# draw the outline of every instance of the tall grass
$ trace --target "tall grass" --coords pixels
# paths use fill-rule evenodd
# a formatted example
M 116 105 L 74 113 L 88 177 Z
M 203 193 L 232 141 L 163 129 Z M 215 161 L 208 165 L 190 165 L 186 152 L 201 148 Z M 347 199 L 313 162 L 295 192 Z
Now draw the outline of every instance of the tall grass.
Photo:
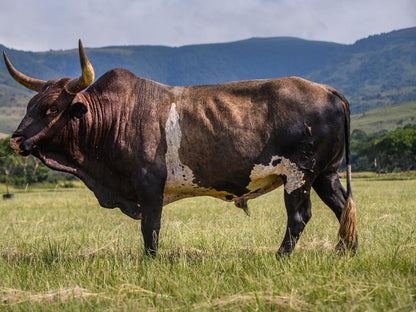
M 83 311 L 109 311 L 113 310 L 142 311 L 268 310 L 309 311 L 414 311 L 416 307 L 416 203 L 415 198 L 416 180 L 376 181 L 356 178 L 353 182 L 353 193 L 357 207 L 360 250 L 356 256 L 339 256 L 334 251 L 338 224 L 332 212 L 313 194 L 313 216 L 290 259 L 276 259 L 275 254 L 284 234 L 286 219 L 282 188 L 249 202 L 252 217 L 246 217 L 243 211 L 230 204 L 211 198 L 194 198 L 180 201 L 164 207 L 159 255 L 153 260 L 145 257 L 138 222 L 128 218 L 119 211 L 101 209 L 92 194 L 85 188 L 17 193 L 12 201 L 0 201 L 0 309 L 15 311 L 53 311 L 60 310 Z

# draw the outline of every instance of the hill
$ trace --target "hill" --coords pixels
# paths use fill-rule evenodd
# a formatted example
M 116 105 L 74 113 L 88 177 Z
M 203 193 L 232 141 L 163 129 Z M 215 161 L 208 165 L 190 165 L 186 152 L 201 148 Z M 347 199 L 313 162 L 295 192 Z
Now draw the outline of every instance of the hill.
M 352 113 L 362 113 L 371 108 L 408 102 L 416 100 L 416 28 L 409 28 L 362 39 L 351 45 L 306 40 L 288 37 L 266 38 L 254 38 L 230 43 L 197 45 L 178 47 L 150 46 L 121 46 L 87 49 L 87 53 L 96 71 L 97 77 L 112 68 L 119 67 L 127 68 L 139 76 L 172 85 L 189 85 L 218 83 L 235 80 L 266 78 L 295 75 L 318 82 L 330 84 L 343 92 L 350 101 Z M 23 72 L 37 78 L 46 80 L 59 77 L 77 77 L 80 71 L 77 50 L 51 51 L 38 53 L 10 50 L 0 45 L 0 49 L 5 49 L 15 66 Z M 24 112 L 28 98 L 33 94 L 17 85 L 7 73 L 4 64 L 0 61 L 0 132 L 9 133 L 17 126 L 16 122 Z
M 385 130 L 389 131 L 394 130 L 407 124 L 416 124 L 416 102 L 405 103 L 397 105 L 380 107 L 375 109 L 372 109 L 360 114 L 352 115 L 351 120 L 351 128 L 363 130 L 367 133 L 373 133 Z

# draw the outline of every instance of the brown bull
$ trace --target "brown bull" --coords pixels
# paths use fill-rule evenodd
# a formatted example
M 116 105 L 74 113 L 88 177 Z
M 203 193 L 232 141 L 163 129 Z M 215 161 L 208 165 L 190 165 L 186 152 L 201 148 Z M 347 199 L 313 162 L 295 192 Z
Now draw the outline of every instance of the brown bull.
M 80 41 L 79 48 L 82 76 L 76 79 L 65 78 L 46 81 L 30 78 L 17 71 L 3 54 L 10 73 L 17 82 L 38 93 L 29 101 L 26 115 L 10 141 L 12 148 L 21 155 L 33 154 L 51 168 L 76 175 L 93 191 L 103 207 L 111 208 L 118 207 L 126 214 L 135 219 L 140 219 L 146 252 L 154 255 L 157 250 L 162 210 L 164 204 L 189 196 L 208 195 L 235 202 L 236 206 L 246 209 L 248 200 L 284 185 L 284 198 L 287 211 L 287 230 L 278 254 L 290 254 L 311 216 L 310 192 L 312 187 L 332 210 L 340 222 L 338 248 L 356 249 L 355 209 L 351 196 L 349 133 L 349 104 L 342 94 L 330 87 L 295 77 L 235 82 L 208 86 L 172 87 L 138 77 L 124 69 L 110 70 L 93 84 L 94 72 Z M 337 172 L 346 148 L 347 190 L 342 187 Z

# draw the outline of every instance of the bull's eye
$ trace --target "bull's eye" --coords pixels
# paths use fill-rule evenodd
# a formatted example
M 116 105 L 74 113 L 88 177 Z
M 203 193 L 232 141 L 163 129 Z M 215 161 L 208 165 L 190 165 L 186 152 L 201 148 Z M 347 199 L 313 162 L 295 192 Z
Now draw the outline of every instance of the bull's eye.
M 58 107 L 56 106 L 52 106 L 48 108 L 45 113 L 46 116 L 53 115 L 57 114 L 58 112 Z

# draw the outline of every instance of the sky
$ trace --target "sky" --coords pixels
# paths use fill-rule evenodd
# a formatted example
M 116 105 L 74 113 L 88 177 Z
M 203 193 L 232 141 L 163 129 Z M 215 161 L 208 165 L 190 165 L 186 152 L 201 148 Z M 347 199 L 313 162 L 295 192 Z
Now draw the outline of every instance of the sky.
M 99 47 L 117 45 L 154 45 L 177 46 L 206 43 L 214 43 L 235 41 L 255 37 L 291 36 L 306 39 L 351 44 L 357 40 L 376 34 L 384 33 L 399 29 L 416 26 L 416 0 L 410 0 L 112 0 L 0 0 L 0 43 L 9 48 L 28 51 L 64 50 L 77 48 L 77 40 L 82 39 L 85 47 Z

